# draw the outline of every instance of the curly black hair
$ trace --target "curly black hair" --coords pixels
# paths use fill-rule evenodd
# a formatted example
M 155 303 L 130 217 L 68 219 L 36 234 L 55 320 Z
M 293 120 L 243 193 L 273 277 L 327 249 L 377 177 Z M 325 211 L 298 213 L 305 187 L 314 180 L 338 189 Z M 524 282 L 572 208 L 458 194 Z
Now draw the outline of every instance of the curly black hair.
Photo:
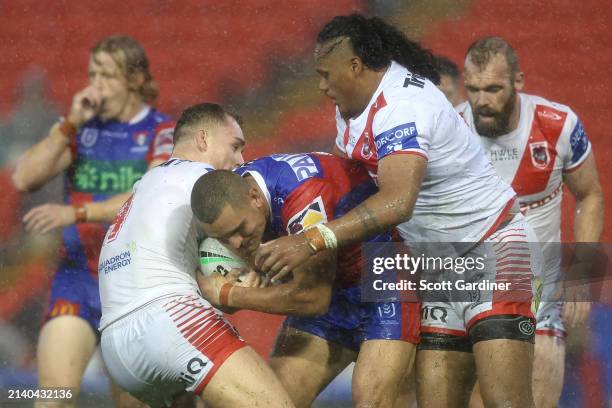
M 375 70 L 383 69 L 394 60 L 408 69 L 413 73 L 428 78 L 437 85 L 439 81 L 439 75 L 434 65 L 434 57 L 430 50 L 425 49 L 417 42 L 410 40 L 402 31 L 377 17 L 368 18 L 358 13 L 335 17 L 325 25 L 318 35 L 317 42 L 321 44 L 333 39 L 348 37 L 353 50 L 362 61 L 366 67 Z

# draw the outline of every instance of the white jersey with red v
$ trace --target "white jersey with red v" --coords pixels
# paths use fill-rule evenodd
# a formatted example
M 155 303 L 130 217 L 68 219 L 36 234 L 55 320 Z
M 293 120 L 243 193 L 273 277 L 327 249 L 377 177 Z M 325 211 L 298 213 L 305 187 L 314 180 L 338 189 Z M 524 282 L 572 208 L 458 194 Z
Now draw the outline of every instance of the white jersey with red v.
M 404 67 L 393 62 L 387 71 L 365 110 L 357 117 L 345 121 L 337 111 L 337 147 L 349 157 L 364 162 L 373 178 L 377 177 L 378 163 L 388 156 L 400 154 L 416 155 L 427 160 L 427 168 L 411 219 L 399 225 L 398 229 L 409 246 L 416 248 L 423 242 L 478 242 L 484 239 L 499 222 L 500 217 L 515 195 L 510 186 L 498 177 L 485 155 L 477 139 L 442 93 L 428 80 L 412 73 Z
M 480 137 L 480 141 L 491 162 L 500 176 L 514 188 L 518 195 L 521 209 L 534 229 L 541 242 L 560 242 L 560 224 L 563 174 L 577 169 L 586 159 L 592 149 L 582 123 L 569 107 L 549 101 L 540 97 L 521 93 L 519 122 L 516 129 L 509 133 L 495 138 Z M 475 130 L 472 110 L 468 102 L 456 107 L 469 126 Z

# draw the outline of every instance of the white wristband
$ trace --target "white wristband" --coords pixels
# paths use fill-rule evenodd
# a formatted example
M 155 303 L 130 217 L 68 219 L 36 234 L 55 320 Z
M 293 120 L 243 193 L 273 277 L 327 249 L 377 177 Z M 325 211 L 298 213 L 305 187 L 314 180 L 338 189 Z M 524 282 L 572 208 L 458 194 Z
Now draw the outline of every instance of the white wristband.
M 323 224 L 317 224 L 315 227 L 318 229 L 325 242 L 325 247 L 328 249 L 333 249 L 337 248 L 338 244 L 337 239 L 334 233 L 330 228 Z

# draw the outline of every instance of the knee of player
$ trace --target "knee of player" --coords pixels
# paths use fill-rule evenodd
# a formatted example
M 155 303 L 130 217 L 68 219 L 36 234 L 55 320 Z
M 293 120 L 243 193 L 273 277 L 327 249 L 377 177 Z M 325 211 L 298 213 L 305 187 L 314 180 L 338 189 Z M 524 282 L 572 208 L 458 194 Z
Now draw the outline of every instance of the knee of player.
M 354 406 L 360 408 L 372 408 L 386 406 L 393 406 L 392 402 L 390 399 L 391 391 L 385 387 L 369 386 L 367 387 L 354 387 L 353 392 L 353 396 Z

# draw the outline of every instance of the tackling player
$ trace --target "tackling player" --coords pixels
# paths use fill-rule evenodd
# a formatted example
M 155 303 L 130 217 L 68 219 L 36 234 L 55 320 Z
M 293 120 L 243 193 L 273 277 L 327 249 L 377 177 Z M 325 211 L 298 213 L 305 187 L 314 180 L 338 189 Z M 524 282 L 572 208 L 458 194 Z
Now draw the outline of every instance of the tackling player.
M 196 281 L 198 270 L 198 243 L 204 236 L 194 221 L 190 205 L 190 196 L 194 184 L 199 177 L 215 168 L 229 169 L 243 163 L 242 152 L 245 142 L 239 125 L 234 117 L 217 104 L 205 103 L 187 108 L 177 123 L 174 135 L 174 150 L 171 159 L 148 172 L 135 186 L 133 194 L 123 206 L 106 234 L 99 261 L 100 293 L 103 311 L 100 327 L 103 358 L 112 377 L 120 386 L 153 408 L 172 405 L 175 397 L 187 391 L 200 395 L 208 407 L 292 407 L 290 399 L 269 367 L 239 336 L 229 322 L 200 295 Z
M 337 135 L 335 153 L 362 162 L 378 183 L 379 191 L 342 217 L 308 230 L 305 234 L 284 237 L 262 246 L 258 251 L 255 262 L 264 271 L 285 274 L 314 254 L 326 249 L 345 246 L 397 225 L 402 238 L 413 253 L 428 252 L 429 243 L 456 243 L 460 245 L 433 245 L 435 257 L 441 249 L 457 250 L 452 256 L 488 257 L 487 267 L 479 279 L 500 282 L 510 282 L 513 289 L 510 300 L 497 293 L 482 302 L 479 293 L 472 302 L 458 303 L 440 293 L 441 302 L 423 302 L 423 312 L 429 307 L 441 308 L 445 314 L 444 320 L 434 313 L 422 313 L 421 340 L 417 357 L 417 393 L 420 406 L 454 406 L 468 401 L 474 379 L 469 377 L 474 367 L 478 372 L 485 401 L 490 406 L 533 406 L 531 383 L 534 321 L 530 308 L 533 271 L 537 268 L 537 253 L 528 248 L 533 234 L 514 204 L 514 191 L 496 175 L 473 134 L 434 83 L 439 80 L 430 54 L 394 27 L 377 18 L 368 18 L 355 14 L 336 17 L 319 32 L 315 54 L 316 68 L 321 77 L 319 88 L 337 104 Z M 506 245 L 515 239 L 518 245 Z
M 264 288 L 235 287 L 218 274 L 199 280 L 204 296 L 224 306 L 288 315 L 269 362 L 297 407 L 309 407 L 320 392 L 351 362 L 356 362 L 353 374 L 353 404 L 358 407 L 392 407 L 396 401 L 403 376 L 412 366 L 418 341 L 419 303 L 387 302 L 362 302 L 360 285 L 363 256 L 360 243 L 342 248 L 339 252 L 331 251 L 321 253 L 295 270 L 291 281 L 285 284 Z M 235 171 L 240 175 L 219 171 L 206 174 L 195 185 L 192 195 L 192 207 L 207 236 L 217 237 L 248 253 L 253 253 L 262 241 L 289 234 L 297 234 L 317 225 L 342 216 L 378 190 L 366 171 L 358 163 L 327 154 L 313 153 L 292 155 L 274 155 L 249 162 Z M 383 233 L 370 238 L 367 242 L 390 242 L 390 234 Z
M 552 407 L 558 404 L 563 385 L 565 350 L 565 335 L 564 320 L 570 326 L 587 318 L 590 305 L 584 298 L 576 302 L 554 301 L 560 278 L 561 259 L 560 238 L 562 187 L 564 182 L 576 200 L 575 237 L 576 242 L 598 242 L 603 226 L 603 197 L 591 146 L 581 121 L 569 107 L 535 96 L 519 92 L 524 87 L 524 75 L 521 71 L 515 51 L 504 39 L 489 36 L 473 43 L 468 50 L 465 62 L 465 84 L 469 100 L 457 108 L 467 123 L 480 136 L 480 141 L 497 172 L 517 192 L 521 210 L 534 229 L 544 251 L 543 286 L 542 302 L 537 312 L 533 389 L 536 407 Z
M 37 354 L 39 387 L 68 387 L 78 391 L 83 373 L 99 339 L 97 330 L 101 313 L 98 289 L 98 255 L 107 225 L 127 198 L 134 182 L 151 167 L 167 159 L 172 149 L 173 122 L 166 116 L 150 106 L 157 97 L 157 86 L 150 73 L 148 60 L 141 45 L 130 37 L 114 36 L 103 40 L 92 48 L 89 63 L 89 85 L 75 95 L 68 115 L 52 127 L 47 137 L 24 153 L 18 162 L 13 178 L 14 184 L 19 191 L 31 191 L 40 187 L 60 173 L 65 172 L 65 204 L 45 204 L 31 210 L 23 218 L 29 231 L 43 233 L 64 226 L 59 268 L 53 279 L 49 303 L 45 313 L 45 321 L 40 334 Z M 57 407 L 58 403 L 37 403 L 38 408 L 49 405 Z

